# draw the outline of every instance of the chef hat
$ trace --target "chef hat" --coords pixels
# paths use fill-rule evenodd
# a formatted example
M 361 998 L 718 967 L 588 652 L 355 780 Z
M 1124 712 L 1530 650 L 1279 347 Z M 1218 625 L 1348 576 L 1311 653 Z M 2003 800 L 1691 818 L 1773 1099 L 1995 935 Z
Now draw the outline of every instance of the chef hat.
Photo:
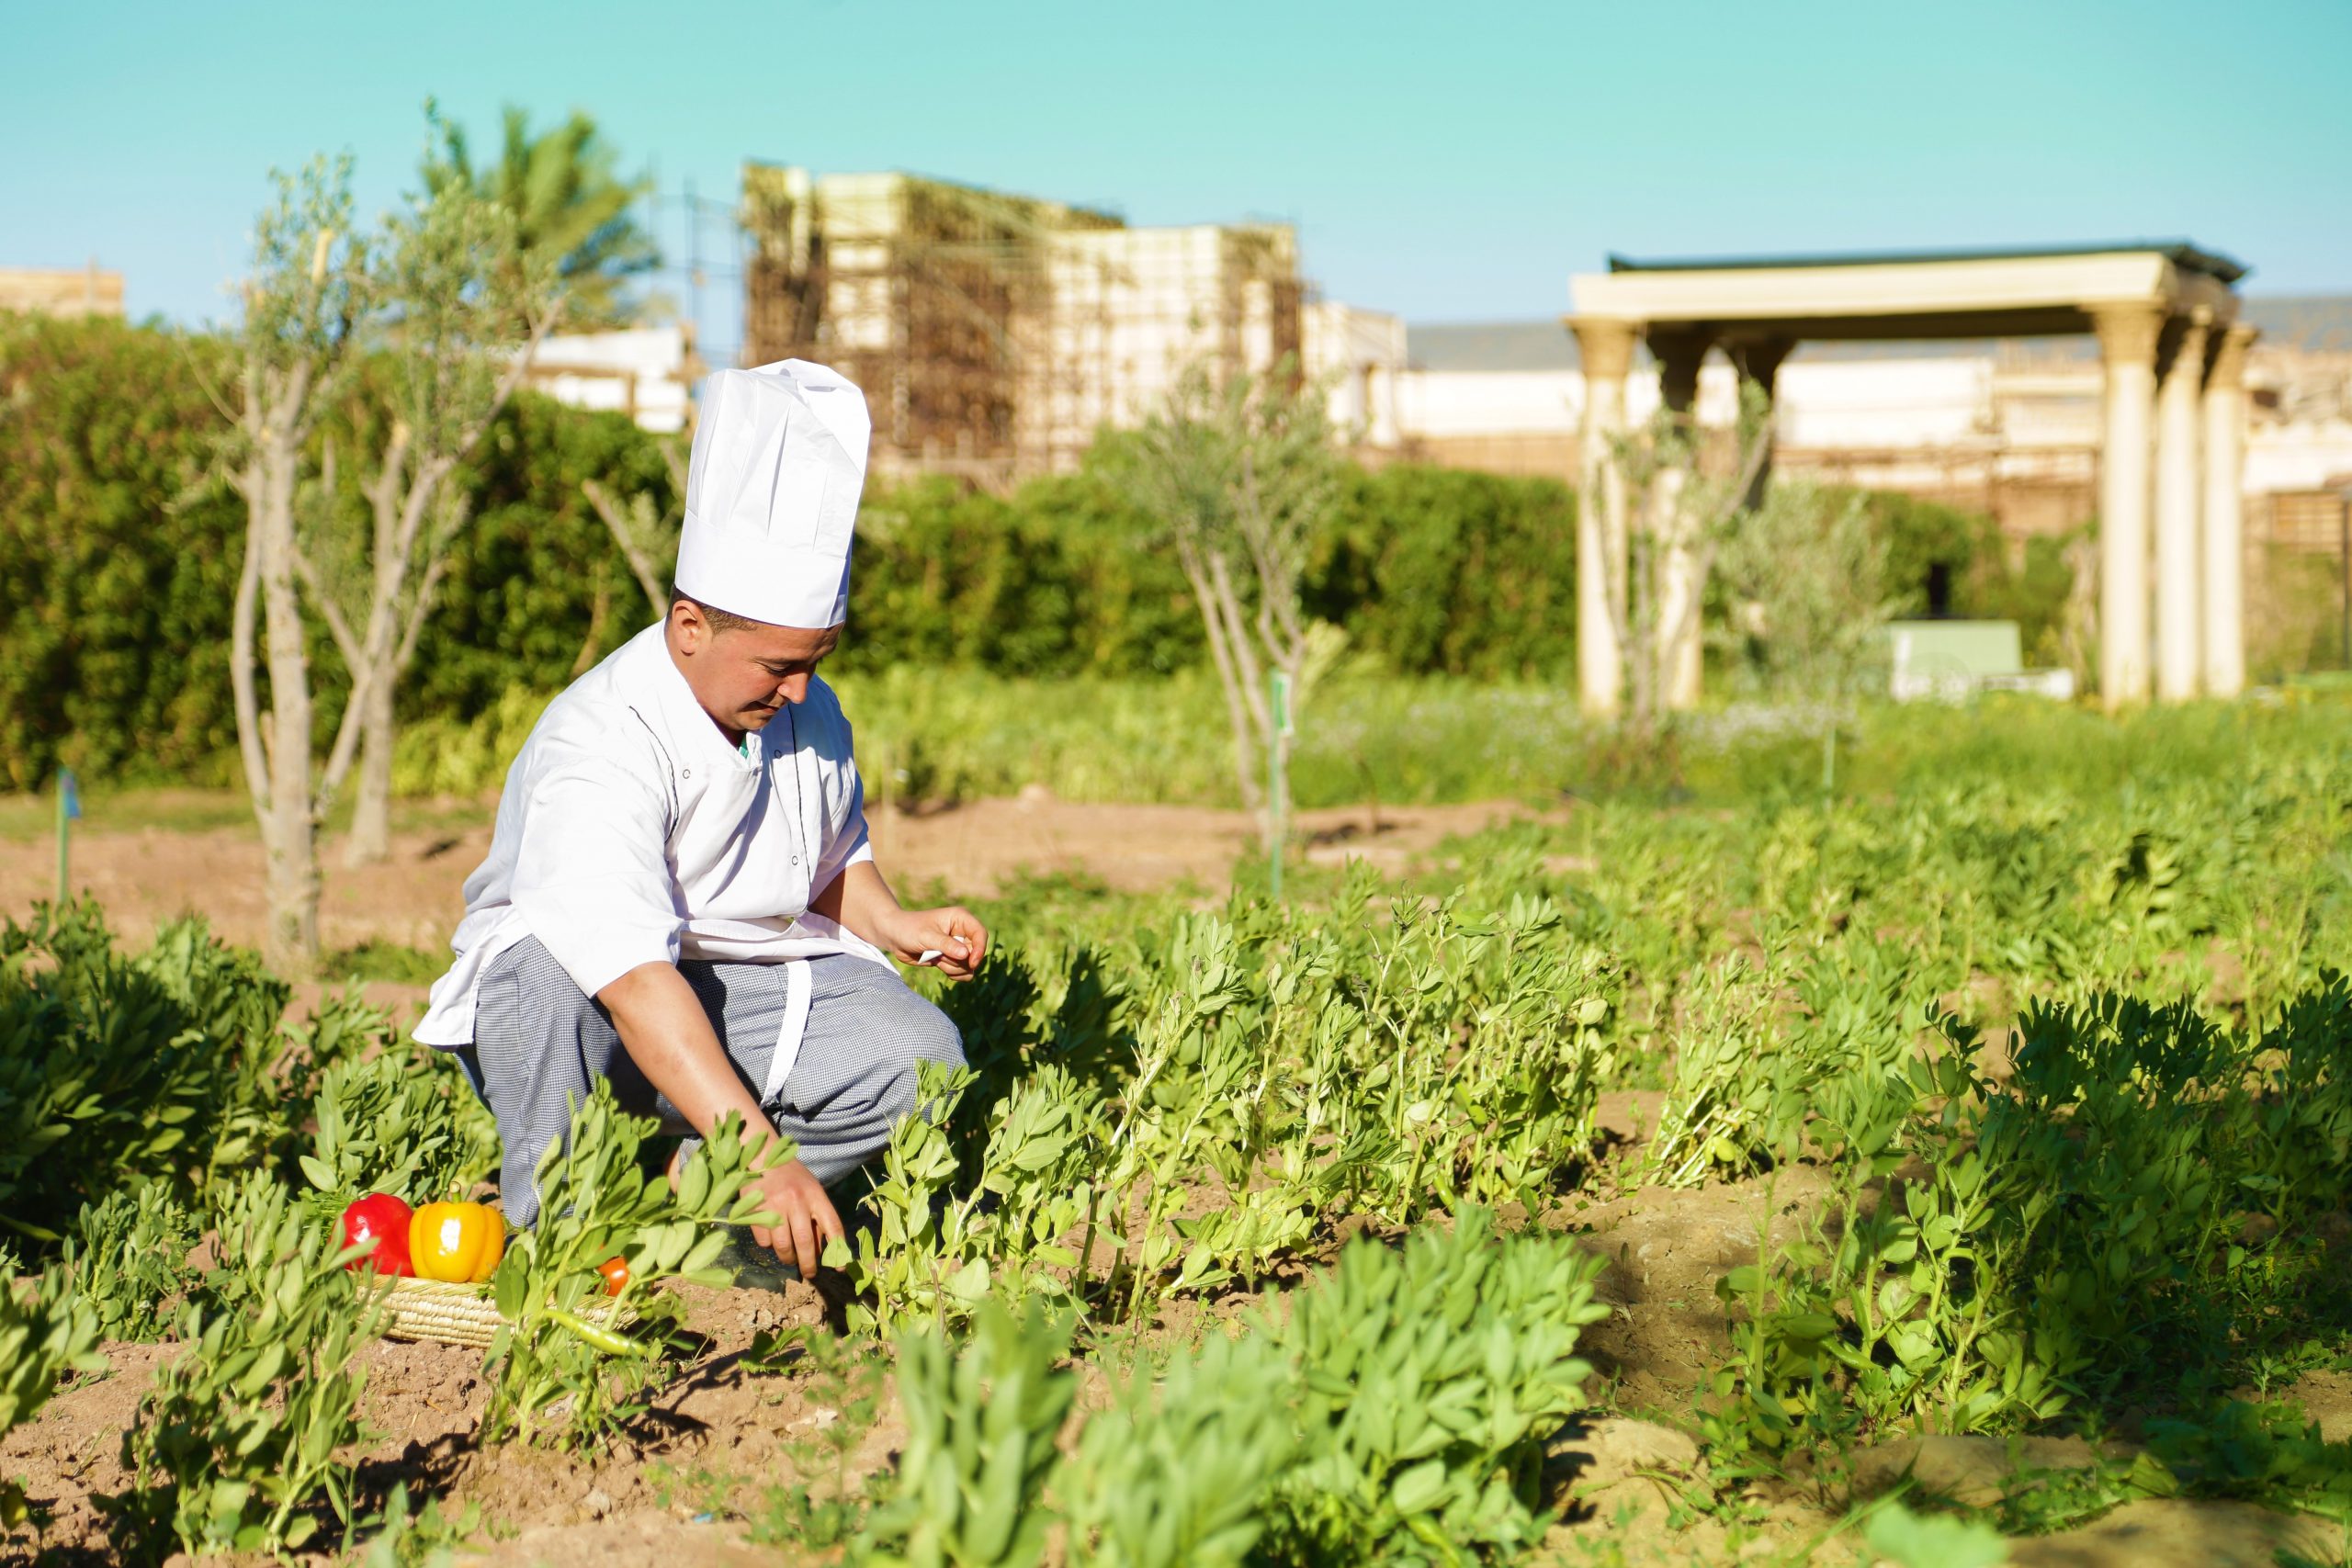
M 819 629 L 843 623 L 854 527 L 868 449 L 871 419 L 862 392 L 836 371 L 807 361 L 786 360 L 751 370 L 719 369 L 706 379 L 693 446 L 675 578 L 680 592 L 715 608 L 775 626 Z

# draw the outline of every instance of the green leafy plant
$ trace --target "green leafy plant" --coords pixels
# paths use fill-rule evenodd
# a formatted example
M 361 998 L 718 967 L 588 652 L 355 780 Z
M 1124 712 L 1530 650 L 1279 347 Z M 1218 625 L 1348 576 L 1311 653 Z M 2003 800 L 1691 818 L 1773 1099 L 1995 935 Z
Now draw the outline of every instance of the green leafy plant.
M 140 1189 L 135 1195 L 119 1190 L 84 1210 L 62 1247 L 62 1259 L 78 1295 L 96 1315 L 105 1339 L 145 1342 L 160 1338 L 175 1317 L 175 1306 L 198 1280 L 187 1261 L 198 1238 L 198 1218 L 160 1183 Z
M 1276 1552 L 1317 1561 L 1363 1560 L 1401 1554 L 1438 1561 L 1513 1552 L 1534 1543 L 1545 1528 L 1540 1483 L 1544 1442 L 1565 1418 L 1585 1406 L 1589 1365 L 1573 1354 L 1581 1329 L 1604 1314 L 1592 1292 L 1602 1265 L 1567 1241 L 1549 1236 L 1498 1237 L 1484 1211 L 1464 1209 L 1450 1230 L 1419 1230 L 1398 1253 L 1362 1240 L 1347 1247 L 1331 1274 L 1295 1294 L 1288 1318 L 1265 1329 L 1297 1365 L 1299 1457 L 1280 1483 Z
M 1992 1568 L 2008 1560 L 2007 1549 L 1995 1530 L 1980 1522 L 1912 1512 L 1899 1501 L 1890 1501 L 1872 1513 L 1864 1529 L 1864 1539 L 1871 1551 L 1902 1568 Z
M 1069 1522 L 1068 1560 L 1102 1568 L 1216 1568 L 1246 1562 L 1269 1526 L 1268 1496 L 1299 1450 L 1295 1409 L 1286 1391 L 1294 1373 L 1272 1341 L 1261 1335 L 1233 1341 L 1212 1334 L 1198 1349 L 1173 1355 L 1157 1375 L 1143 1366 L 1120 1389 L 1111 1407 L 1090 1414 L 1069 1462 L 1053 1484 Z
M 1050 1518 L 1042 1498 L 1060 1460 L 1055 1444 L 1075 1393 L 1076 1378 L 1057 1366 L 1069 1349 L 1069 1325 L 1037 1303 L 1021 1318 L 989 1302 L 975 1314 L 969 1341 L 956 1350 L 937 1330 L 914 1331 L 899 1341 L 898 1393 L 909 1431 L 891 1495 L 874 1514 L 865 1544 L 874 1562 L 973 1568 L 1038 1562 Z
M 38 1244 L 57 1244 L 83 1205 L 118 1190 L 164 1179 L 189 1193 L 212 1171 L 236 1169 L 262 1156 L 277 1098 L 267 1074 L 279 1054 L 275 1023 L 287 992 L 245 956 L 221 947 L 191 922 L 166 929 L 150 953 L 137 959 L 119 955 L 95 908 L 38 908 L 29 926 L 0 926 L 0 1225 Z
M 216 1237 L 214 1266 L 204 1274 L 197 1297 L 203 1305 L 225 1311 L 243 1311 L 254 1306 L 277 1288 L 284 1258 L 296 1255 L 306 1246 L 305 1234 L 330 1235 L 334 1227 L 329 1218 L 304 1211 L 294 1191 L 270 1173 L 256 1169 L 233 1185 L 222 1184 L 208 1191 L 207 1215 Z
M 1339 897 L 1367 918 L 1337 925 L 1238 899 L 1221 915 L 1188 914 L 1174 920 L 1163 948 L 1141 954 L 1132 992 L 1115 1002 L 1072 979 L 1052 1009 L 1047 981 L 1001 958 L 988 977 L 1003 1005 L 981 1010 L 973 1069 L 926 1074 L 919 1094 L 937 1113 L 897 1128 L 868 1199 L 879 1224 L 862 1236 L 851 1269 L 863 1294 L 852 1321 L 886 1331 L 907 1321 L 963 1322 L 986 1296 L 1013 1306 L 1039 1298 L 1141 1331 L 1171 1295 L 1198 1296 L 1262 1278 L 1340 1215 L 1368 1207 L 1400 1223 L 1470 1202 L 1544 1206 L 1592 1150 L 1596 1098 L 1615 1060 L 1610 1028 L 1617 979 L 1608 960 L 1577 942 L 1550 900 L 1480 887 L 1493 912 L 1471 918 L 1468 892 L 1428 908 L 1388 900 L 1376 877 L 1357 873 Z
M 191 1304 L 182 1313 L 178 1336 L 186 1348 L 158 1373 L 122 1440 L 121 1458 L 132 1491 L 113 1505 L 143 1536 L 165 1529 L 188 1551 L 286 1551 L 300 1548 L 320 1534 L 322 1505 L 347 1527 L 353 1518 L 353 1474 L 338 1454 L 368 1435 L 357 1414 L 368 1374 L 353 1366 L 354 1353 L 374 1331 L 375 1309 L 360 1292 L 326 1224 L 304 1225 L 282 1201 L 283 1223 L 251 1234 L 250 1295 L 231 1305 Z
M 311 1152 L 300 1157 L 300 1168 L 315 1191 L 310 1202 L 316 1211 L 339 1213 L 350 1202 L 371 1192 L 390 1193 L 417 1205 L 446 1199 L 463 1199 L 496 1165 L 499 1148 L 495 1122 L 444 1053 L 394 1048 L 367 1058 L 338 1062 L 323 1073 L 313 1102 L 317 1127 Z
M 2325 1440 L 2319 1423 L 2290 1404 L 2228 1401 L 2200 1419 L 2159 1420 L 2149 1424 L 2149 1454 L 2167 1471 L 2181 1491 L 2192 1495 L 2243 1498 L 2352 1523 L 2352 1442 Z M 2163 1494 L 2143 1473 L 2135 1476 L 2143 1490 Z
M 395 1483 L 378 1518 L 365 1522 L 374 1527 L 353 1552 L 353 1568 L 448 1568 L 456 1562 L 458 1549 L 482 1530 L 483 1516 L 480 1505 L 469 1502 L 454 1510 L 444 1508 L 439 1498 L 427 1496 L 420 1507 L 413 1507 L 406 1482 Z
M 644 1171 L 639 1151 L 659 1123 L 619 1111 L 608 1084 L 602 1081 L 576 1111 L 569 1138 L 548 1149 L 537 1175 L 542 1215 L 535 1231 L 514 1236 L 490 1285 L 503 1322 L 487 1355 L 492 1382 L 483 1422 L 486 1434 L 571 1449 L 599 1448 L 642 1409 L 647 1392 L 664 1372 L 679 1307 L 675 1296 L 654 1287 L 673 1278 L 718 1288 L 733 1282 L 718 1260 L 729 1243 L 729 1227 L 756 1223 L 764 1216 L 739 1122 L 724 1121 L 684 1165 L 674 1194 L 663 1176 Z M 616 1305 L 636 1319 L 633 1329 L 596 1321 L 607 1295 L 599 1266 L 617 1256 L 627 1260 L 628 1276 Z M 772 1157 L 787 1157 L 788 1147 L 771 1142 Z

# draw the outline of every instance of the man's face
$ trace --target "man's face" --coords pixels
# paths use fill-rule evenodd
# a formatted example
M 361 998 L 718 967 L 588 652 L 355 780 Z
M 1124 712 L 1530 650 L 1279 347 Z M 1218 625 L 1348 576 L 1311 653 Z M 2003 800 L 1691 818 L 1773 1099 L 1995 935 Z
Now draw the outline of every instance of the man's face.
M 816 665 L 838 645 L 840 626 L 818 630 L 761 625 L 716 630 L 695 606 L 680 601 L 672 606 L 667 636 L 677 664 L 703 708 L 726 729 L 759 731 L 786 705 L 802 702 Z

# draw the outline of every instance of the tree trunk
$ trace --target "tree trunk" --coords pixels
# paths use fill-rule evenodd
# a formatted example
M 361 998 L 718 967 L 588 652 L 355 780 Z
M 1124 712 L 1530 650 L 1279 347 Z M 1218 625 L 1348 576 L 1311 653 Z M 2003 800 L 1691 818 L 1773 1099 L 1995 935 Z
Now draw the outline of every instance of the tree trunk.
M 1204 632 L 1226 699 L 1232 729 L 1238 788 L 1245 809 L 1260 813 L 1263 800 L 1256 779 L 1254 737 L 1233 654 L 1227 648 L 1224 626 L 1214 591 L 1197 558 L 1191 548 L 1180 548 L 1183 569 L 1195 594 L 1203 616 Z
M 260 504 L 249 513 L 249 526 L 261 530 L 257 558 L 271 703 L 267 732 L 268 795 L 264 830 L 268 922 L 264 949 L 266 961 L 281 976 L 304 978 L 315 970 L 320 956 L 319 917 L 322 880 L 317 856 L 311 773 L 312 711 L 305 635 L 295 586 L 293 507 L 299 452 L 293 437 L 273 429 L 266 438 Z
M 397 733 L 393 710 L 394 682 L 386 675 L 372 682 L 361 701 L 358 785 L 352 821 L 344 854 L 345 867 L 356 867 L 384 860 L 390 855 L 390 816 L 393 757 Z

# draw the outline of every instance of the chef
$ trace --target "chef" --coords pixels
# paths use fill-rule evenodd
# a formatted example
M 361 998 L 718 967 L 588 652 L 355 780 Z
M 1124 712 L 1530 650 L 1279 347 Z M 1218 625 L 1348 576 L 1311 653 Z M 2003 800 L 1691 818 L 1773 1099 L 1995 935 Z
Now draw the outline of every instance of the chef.
M 792 359 L 755 370 L 719 370 L 705 383 L 669 614 L 583 675 L 548 707 L 507 774 L 488 858 L 468 880 L 453 967 L 435 985 L 417 1039 L 457 1053 L 500 1125 L 505 1213 L 526 1226 L 538 1214 L 535 1171 L 597 1078 L 609 1079 L 621 1103 L 698 1137 L 731 1111 L 755 1137 L 773 1127 L 793 1139 L 797 1157 L 774 1162 L 756 1179 L 780 1225 L 755 1235 L 808 1279 L 842 1224 L 829 1190 L 884 1148 L 895 1122 L 914 1111 L 919 1062 L 961 1063 L 958 1032 L 940 1010 L 908 988 L 890 962 L 935 964 L 949 979 L 969 979 L 985 954 L 989 933 L 964 908 L 903 909 L 872 860 L 848 722 L 816 668 L 837 646 L 846 616 L 851 547 L 871 427 L 862 392 L 829 367 Z

